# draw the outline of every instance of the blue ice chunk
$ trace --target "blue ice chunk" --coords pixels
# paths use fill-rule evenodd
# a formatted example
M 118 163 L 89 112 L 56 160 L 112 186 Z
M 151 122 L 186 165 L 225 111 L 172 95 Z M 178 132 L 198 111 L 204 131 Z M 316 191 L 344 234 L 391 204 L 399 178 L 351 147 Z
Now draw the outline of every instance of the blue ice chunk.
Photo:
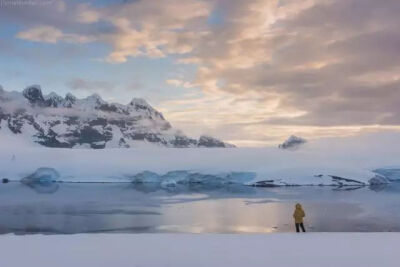
M 159 183 L 161 182 L 160 177 L 157 173 L 149 171 L 144 171 L 130 177 L 131 178 L 133 183 Z
M 56 169 L 43 167 L 38 169 L 33 173 L 21 179 L 21 183 L 22 183 L 34 189 L 36 192 L 41 193 L 53 193 L 57 191 L 59 187 L 58 183 L 56 183 L 60 176 L 58 172 L 55 170 Z
M 227 177 L 229 181 L 233 183 L 244 184 L 254 181 L 257 175 L 253 172 L 230 172 Z
M 370 185 L 376 185 L 387 184 L 391 182 L 385 177 L 380 175 L 376 175 L 376 176 L 370 179 L 369 182 Z
M 374 172 L 380 175 L 385 177 L 386 178 L 390 181 L 399 181 L 400 179 L 400 168 L 380 168 L 373 171 Z
M 52 183 L 58 180 L 60 176 L 60 175 L 56 170 L 52 168 L 43 167 L 38 169 L 33 173 L 21 179 L 21 182 L 25 184 L 41 184 L 43 185 Z

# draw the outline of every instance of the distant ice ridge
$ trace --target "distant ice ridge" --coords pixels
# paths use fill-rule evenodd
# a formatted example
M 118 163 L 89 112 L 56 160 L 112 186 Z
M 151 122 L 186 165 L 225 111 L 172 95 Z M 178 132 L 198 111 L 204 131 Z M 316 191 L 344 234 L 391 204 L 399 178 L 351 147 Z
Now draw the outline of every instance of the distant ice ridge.
M 165 173 L 167 174 L 160 175 L 154 172 L 148 171 L 141 172 L 137 174 L 129 176 L 128 177 L 132 182 L 137 184 L 142 183 L 154 183 L 159 185 L 162 187 L 173 187 L 179 184 L 185 185 L 194 184 L 198 184 L 220 186 L 228 184 L 247 184 L 251 182 L 256 178 L 256 174 L 251 172 L 234 172 L 215 174 L 205 174 L 197 172 L 181 170 L 176 171 L 172 171 Z
M 234 184 L 237 185 L 243 185 L 263 187 L 290 186 L 308 185 L 349 186 L 361 186 L 386 184 L 391 181 L 383 176 L 377 175 L 365 182 L 361 180 L 357 180 L 350 178 L 333 175 L 318 174 L 313 176 L 315 182 L 301 183 L 295 183 L 283 178 L 260 180 L 256 173 L 252 172 L 241 172 L 209 173 L 203 173 L 194 171 L 182 170 L 170 171 L 164 174 L 160 174 L 150 171 L 143 171 L 138 173 L 125 175 L 117 181 L 127 183 L 151 185 L 152 187 L 167 188 L 182 186 L 201 185 L 210 188 L 217 188 Z M 84 182 L 84 180 L 76 179 L 69 177 L 60 178 L 59 172 L 52 168 L 41 167 L 29 175 L 21 179 L 21 183 L 29 186 L 42 193 L 52 192 L 58 189 L 56 182 L 60 181 L 65 182 Z M 110 182 L 118 182 L 111 179 Z

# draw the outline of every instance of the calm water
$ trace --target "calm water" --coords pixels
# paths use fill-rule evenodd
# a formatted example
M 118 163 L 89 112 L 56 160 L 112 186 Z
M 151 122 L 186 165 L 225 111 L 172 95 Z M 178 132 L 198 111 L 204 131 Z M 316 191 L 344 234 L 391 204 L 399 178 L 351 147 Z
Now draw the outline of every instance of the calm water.
M 31 234 L 35 233 L 56 234 L 89 233 L 111 232 L 122 233 L 177 232 L 202 233 L 260 233 L 293 231 L 293 207 L 296 202 L 302 202 L 306 212 L 306 226 L 309 231 L 400 231 L 400 184 L 394 184 L 373 190 L 367 187 L 357 188 L 308 187 L 258 188 L 239 186 L 230 186 L 222 188 L 206 188 L 201 186 L 181 187 L 165 190 L 151 186 L 124 184 L 71 184 L 63 183 L 50 188 L 30 187 L 18 183 L 0 184 L 0 233 Z

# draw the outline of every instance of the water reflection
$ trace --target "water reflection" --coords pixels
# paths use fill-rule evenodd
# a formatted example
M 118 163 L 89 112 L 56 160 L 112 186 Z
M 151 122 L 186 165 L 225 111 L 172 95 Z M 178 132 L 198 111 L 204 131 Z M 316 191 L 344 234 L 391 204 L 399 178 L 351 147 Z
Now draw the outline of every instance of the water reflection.
M 58 191 L 60 185 L 56 182 L 52 182 L 48 183 L 23 183 L 27 186 L 33 189 L 36 193 L 43 194 L 53 194 Z
M 254 200 L 246 200 L 245 203 L 246 205 L 259 204 L 265 204 L 274 202 L 278 202 L 279 200 L 280 199 L 275 199 L 270 198 L 270 199 Z
M 43 168 L 38 168 L 35 172 L 21 179 L 21 183 L 33 189 L 38 193 L 43 194 L 50 194 L 54 193 L 59 189 L 59 185 L 56 181 L 60 176 L 60 175 L 55 169 L 51 168 L 41 167 Z
M 369 188 L 371 190 L 376 191 L 374 192 L 384 191 L 388 186 L 388 184 L 372 184 L 374 185 L 370 185 Z
M 45 185 L 12 183 L 0 184 L 0 233 L 30 234 L 34 233 L 55 234 L 114 232 L 132 233 L 143 232 L 239 233 L 256 232 L 260 233 L 293 231 L 292 215 L 294 203 L 301 202 L 307 211 L 306 225 L 310 231 L 400 231 L 400 211 L 399 184 L 394 183 L 381 188 L 355 187 L 311 187 L 261 188 L 232 185 L 211 188 L 200 184 L 180 185 L 175 188 L 167 188 L 155 187 L 150 184 L 88 184 L 50 183 Z
M 360 185 L 362 186 L 341 186 L 333 187 L 332 190 L 337 191 L 352 191 L 361 189 L 365 187 L 365 186 Z

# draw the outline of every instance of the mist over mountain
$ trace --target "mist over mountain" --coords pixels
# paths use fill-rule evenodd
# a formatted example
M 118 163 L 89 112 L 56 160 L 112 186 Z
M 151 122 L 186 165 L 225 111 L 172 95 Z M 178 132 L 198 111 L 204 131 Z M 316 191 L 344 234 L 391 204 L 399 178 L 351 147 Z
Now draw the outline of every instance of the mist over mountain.
M 148 104 L 144 99 L 133 98 L 129 104 L 108 103 L 96 94 L 80 99 L 69 93 L 64 98 L 54 92 L 44 96 L 39 85 L 31 85 L 21 92 L 9 92 L 0 87 L 0 134 L 14 135 L 47 147 L 68 148 L 92 148 L 96 149 L 107 148 L 125 148 L 141 146 L 151 144 L 160 146 L 180 148 L 195 147 L 232 147 L 234 146 L 209 136 L 202 136 L 198 139 L 190 138 L 179 130 L 173 128 L 161 113 Z

